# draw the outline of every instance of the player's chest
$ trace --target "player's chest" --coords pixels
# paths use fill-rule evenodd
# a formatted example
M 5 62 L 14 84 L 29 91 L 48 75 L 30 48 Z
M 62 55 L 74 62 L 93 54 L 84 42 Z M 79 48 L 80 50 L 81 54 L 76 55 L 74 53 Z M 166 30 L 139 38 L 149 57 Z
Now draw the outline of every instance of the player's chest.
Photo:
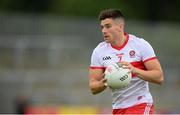
M 132 62 L 140 61 L 141 60 L 141 56 L 139 52 L 137 50 L 133 49 L 127 49 L 129 50 L 116 51 L 112 50 L 114 51 L 109 50 L 111 51 L 106 51 L 101 54 L 100 59 L 101 63 L 106 67 L 111 64 L 114 63 L 123 61 Z

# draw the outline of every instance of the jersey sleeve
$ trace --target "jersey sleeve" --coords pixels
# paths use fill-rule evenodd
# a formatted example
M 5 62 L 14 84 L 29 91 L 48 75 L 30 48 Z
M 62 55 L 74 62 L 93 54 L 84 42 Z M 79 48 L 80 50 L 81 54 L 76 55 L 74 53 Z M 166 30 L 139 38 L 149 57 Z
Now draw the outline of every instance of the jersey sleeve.
M 90 68 L 103 68 L 102 64 L 100 62 L 99 53 L 98 55 L 97 49 L 95 49 L 92 54 L 91 57 L 91 61 Z
M 145 62 L 152 59 L 155 59 L 156 57 L 154 50 L 150 44 L 146 41 L 142 39 L 143 41 L 142 45 L 141 43 L 141 50 L 142 48 L 141 52 L 142 56 L 142 61 Z

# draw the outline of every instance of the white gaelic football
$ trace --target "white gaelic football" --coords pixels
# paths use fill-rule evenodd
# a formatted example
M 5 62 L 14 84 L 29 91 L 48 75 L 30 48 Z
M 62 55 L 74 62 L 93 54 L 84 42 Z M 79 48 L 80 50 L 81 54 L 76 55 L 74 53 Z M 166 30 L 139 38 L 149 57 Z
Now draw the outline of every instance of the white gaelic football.
M 114 64 L 113 64 L 107 67 L 105 71 L 105 77 L 107 80 L 107 86 L 108 86 L 113 89 L 120 89 L 128 86 L 131 80 L 132 76 L 131 72 L 128 72 L 131 70 L 122 68 L 122 66 L 116 63 Z

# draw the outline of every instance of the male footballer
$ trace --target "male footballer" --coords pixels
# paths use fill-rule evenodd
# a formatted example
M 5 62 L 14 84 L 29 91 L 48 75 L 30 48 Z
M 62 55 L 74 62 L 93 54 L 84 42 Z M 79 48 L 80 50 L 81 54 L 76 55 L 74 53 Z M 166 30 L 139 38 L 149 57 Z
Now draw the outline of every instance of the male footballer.
M 130 70 L 132 74 L 132 79 L 130 83 L 127 87 L 119 89 L 112 89 L 109 87 L 112 91 L 112 99 L 113 97 L 112 106 L 113 110 L 112 111 L 113 114 L 153 114 L 154 110 L 152 94 L 150 93 L 148 84 L 149 82 L 157 84 L 161 84 L 164 79 L 163 72 L 160 64 L 151 45 L 145 40 L 134 35 L 126 33 L 124 30 L 125 25 L 125 21 L 124 17 L 122 13 L 119 9 L 108 9 L 100 12 L 99 17 L 100 24 L 102 33 L 104 38 L 104 41 L 98 44 L 98 45 L 93 51 L 91 58 L 91 62 L 89 72 L 89 86 L 93 94 L 97 94 L 103 91 L 107 88 L 106 81 L 104 77 L 104 72 L 107 66 L 113 63 L 119 63 Z

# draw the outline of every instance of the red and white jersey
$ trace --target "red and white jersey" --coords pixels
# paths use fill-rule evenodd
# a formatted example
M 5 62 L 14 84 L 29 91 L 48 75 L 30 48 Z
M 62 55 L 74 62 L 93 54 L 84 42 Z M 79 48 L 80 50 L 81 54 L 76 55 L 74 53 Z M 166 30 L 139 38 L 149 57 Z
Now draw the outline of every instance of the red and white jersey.
M 156 59 L 156 56 L 152 47 L 148 42 L 143 39 L 130 34 L 126 34 L 127 39 L 121 47 L 115 47 L 110 44 L 111 43 L 102 42 L 95 48 L 92 54 L 90 68 L 95 69 L 105 69 L 108 65 L 122 61 L 130 62 L 132 65 L 140 69 L 145 70 L 144 62 L 154 59 Z M 130 84 L 129 86 L 122 89 L 110 90 L 112 90 L 112 95 L 113 99 L 112 103 L 113 109 L 125 108 L 130 107 L 137 104 L 144 103 L 153 103 L 153 100 L 149 90 L 148 82 L 141 79 L 137 76 L 136 75 L 132 75 L 132 79 Z

